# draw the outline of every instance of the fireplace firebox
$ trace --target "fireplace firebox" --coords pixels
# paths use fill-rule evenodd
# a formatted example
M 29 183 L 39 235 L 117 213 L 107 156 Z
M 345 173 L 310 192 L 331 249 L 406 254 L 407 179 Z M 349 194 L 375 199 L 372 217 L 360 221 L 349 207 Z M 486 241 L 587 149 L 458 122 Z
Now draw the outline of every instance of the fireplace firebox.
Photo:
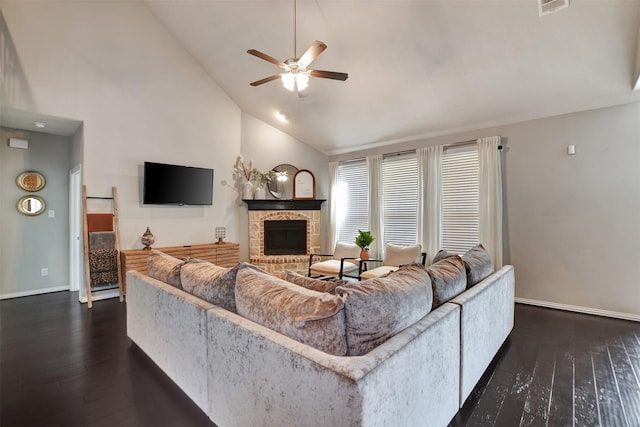
M 264 247 L 263 249 L 264 255 L 295 255 L 307 253 L 307 220 L 264 220 Z

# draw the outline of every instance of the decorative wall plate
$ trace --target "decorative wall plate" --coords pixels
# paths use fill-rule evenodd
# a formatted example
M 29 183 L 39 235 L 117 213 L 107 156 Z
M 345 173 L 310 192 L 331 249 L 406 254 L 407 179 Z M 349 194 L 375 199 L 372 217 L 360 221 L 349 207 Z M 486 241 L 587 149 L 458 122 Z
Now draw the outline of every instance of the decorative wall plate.
M 16 181 L 18 186 L 22 189 L 26 191 L 35 192 L 40 190 L 44 188 L 46 184 L 46 181 L 43 175 L 37 172 L 33 171 L 27 171 L 22 173 L 17 177 Z

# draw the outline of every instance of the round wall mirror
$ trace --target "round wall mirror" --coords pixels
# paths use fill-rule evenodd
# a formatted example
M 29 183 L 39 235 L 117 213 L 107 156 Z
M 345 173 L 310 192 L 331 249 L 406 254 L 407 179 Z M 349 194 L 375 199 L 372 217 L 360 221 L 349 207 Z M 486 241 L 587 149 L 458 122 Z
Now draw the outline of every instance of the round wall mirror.
M 43 175 L 37 172 L 32 171 L 28 171 L 20 174 L 17 178 L 17 183 L 19 187 L 26 191 L 35 192 L 40 190 L 44 187 L 46 183 L 45 179 Z
M 25 196 L 20 198 L 17 204 L 17 207 L 20 212 L 25 215 L 34 216 L 39 215 L 45 211 L 46 205 L 44 199 L 38 196 Z
M 298 170 L 295 166 L 288 164 L 283 164 L 276 166 L 272 169 L 275 173 L 275 177 L 268 183 L 268 188 L 272 196 L 276 199 L 285 200 L 289 200 L 293 198 L 293 179 Z

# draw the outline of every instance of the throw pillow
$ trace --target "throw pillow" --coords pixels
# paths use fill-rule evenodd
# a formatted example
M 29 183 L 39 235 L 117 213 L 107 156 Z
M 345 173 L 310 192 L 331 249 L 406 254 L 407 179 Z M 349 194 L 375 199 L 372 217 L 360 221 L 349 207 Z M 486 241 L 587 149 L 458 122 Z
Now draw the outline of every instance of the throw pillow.
M 467 283 L 467 288 L 468 288 L 473 286 L 494 272 L 493 262 L 490 256 L 482 244 L 480 244 L 468 250 L 462 257 L 466 269 Z
M 398 266 L 411 263 L 421 263 L 421 245 L 402 246 L 388 243 L 385 246 L 384 265 L 391 266 Z
M 440 249 L 434 258 L 433 257 L 432 263 L 435 263 L 441 260 L 454 255 L 455 254 L 451 254 L 446 251 L 442 249 L 441 250 Z
M 181 276 L 182 283 L 184 290 L 206 301 L 221 307 L 232 312 L 236 313 L 237 311 L 235 300 L 235 291 L 237 272 L 243 269 L 257 269 L 257 267 L 245 262 L 238 264 L 232 268 L 224 268 L 202 260 L 193 260 L 182 267 Z
M 186 262 L 157 250 L 151 250 L 147 259 L 147 274 L 151 277 L 174 286 L 182 290 L 180 275 L 181 268 Z
M 367 353 L 393 336 L 427 315 L 431 310 L 433 297 L 430 278 L 424 267 L 418 264 L 407 264 L 385 277 L 381 278 L 374 278 L 360 282 L 349 282 L 345 285 L 336 288 L 336 294 L 342 295 L 344 299 L 346 320 L 346 330 L 349 356 L 359 356 Z
M 347 352 L 345 329 L 344 306 L 340 297 L 307 289 L 278 278 L 258 269 L 243 269 L 238 272 L 235 292 L 238 314 L 246 318 L 300 342 L 336 356 L 344 356 Z
M 445 302 L 458 295 L 466 289 L 466 273 L 465 266 L 460 256 L 456 255 L 452 255 L 432 264 L 426 269 L 431 279 L 431 283 L 433 291 L 433 308 L 436 308 Z
M 319 292 L 327 292 L 335 295 L 335 287 L 343 285 L 347 282 L 343 280 L 321 280 L 304 276 L 289 270 L 285 271 L 284 279 L 289 282 L 305 288 Z

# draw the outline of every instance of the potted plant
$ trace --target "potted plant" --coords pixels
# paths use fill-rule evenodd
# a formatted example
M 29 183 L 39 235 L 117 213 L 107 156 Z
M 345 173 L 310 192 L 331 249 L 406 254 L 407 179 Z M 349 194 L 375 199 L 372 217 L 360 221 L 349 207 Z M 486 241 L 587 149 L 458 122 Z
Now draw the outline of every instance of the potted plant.
M 372 236 L 370 231 L 366 231 L 358 230 L 358 235 L 355 239 L 355 243 L 361 250 L 360 259 L 369 259 L 369 247 L 376 238 Z

